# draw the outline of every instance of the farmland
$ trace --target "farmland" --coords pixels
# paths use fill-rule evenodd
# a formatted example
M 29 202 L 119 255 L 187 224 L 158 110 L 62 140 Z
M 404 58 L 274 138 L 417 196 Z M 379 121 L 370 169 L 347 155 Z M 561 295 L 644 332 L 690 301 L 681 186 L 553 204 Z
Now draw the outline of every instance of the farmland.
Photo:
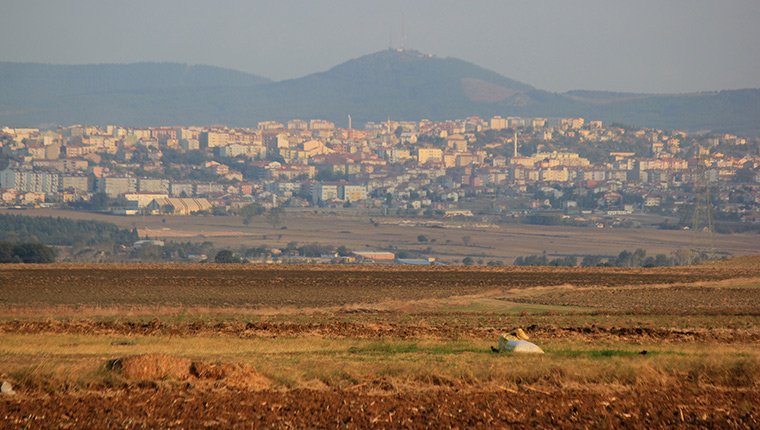
M 36 266 L 6 265 L 0 268 L 0 379 L 11 381 L 17 394 L 0 397 L 0 428 L 95 428 L 406 427 L 632 427 L 758 427 L 760 419 L 760 258 L 745 257 L 701 266 L 649 269 L 597 268 L 401 268 L 385 266 L 318 266 L 66 264 Z M 537 357 L 491 353 L 499 334 L 520 327 L 547 353 Z
M 651 227 L 651 223 L 662 220 L 641 219 L 643 228 L 604 228 L 481 223 L 476 221 L 408 219 L 393 217 L 374 217 L 348 212 L 328 210 L 310 211 L 289 209 L 276 229 L 263 217 L 254 217 L 249 225 L 243 225 L 241 218 L 236 216 L 120 216 L 52 209 L 31 209 L 22 211 L 0 211 L 31 216 L 48 216 L 113 223 L 124 229 L 136 228 L 141 236 L 180 242 L 212 242 L 216 248 L 264 247 L 282 247 L 291 242 L 302 244 L 343 245 L 353 250 L 376 249 L 410 250 L 432 255 L 442 262 L 452 262 L 468 256 L 486 260 L 498 260 L 509 264 L 518 256 L 546 253 L 551 256 L 580 255 L 597 255 L 614 256 L 624 250 L 645 249 L 650 256 L 660 253 L 669 254 L 680 248 L 710 248 L 720 255 L 760 255 L 760 243 L 756 233 L 725 234 L 710 235 L 703 232 L 675 230 L 660 230 Z M 421 243 L 416 239 L 422 234 L 428 241 Z

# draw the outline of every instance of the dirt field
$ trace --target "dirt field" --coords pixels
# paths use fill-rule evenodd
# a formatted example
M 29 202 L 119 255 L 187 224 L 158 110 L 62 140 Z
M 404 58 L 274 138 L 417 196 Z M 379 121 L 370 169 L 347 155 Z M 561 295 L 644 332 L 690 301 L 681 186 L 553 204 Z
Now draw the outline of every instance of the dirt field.
M 209 392 L 183 387 L 169 392 L 159 388 L 121 392 L 107 396 L 90 393 L 71 395 L 57 394 L 31 402 L 12 400 L 0 405 L 7 418 L 8 428 L 117 428 L 134 429 L 148 427 L 175 428 L 408 428 L 584 428 L 756 428 L 759 424 L 756 391 L 744 390 L 727 393 L 719 389 L 706 388 L 699 395 L 711 402 L 697 402 L 689 388 L 669 387 L 659 390 L 636 390 L 613 395 L 570 389 L 548 391 L 512 390 L 466 393 L 444 390 L 406 394 L 370 394 L 325 390 L 297 390 L 282 392 L 219 391 Z
M 510 427 L 515 428 L 758 428 L 760 417 L 760 258 L 750 257 L 705 266 L 649 270 L 538 268 L 428 268 L 304 266 L 274 267 L 194 265 L 74 265 L 0 266 L 0 379 L 12 382 L 16 395 L 0 395 L 0 428 L 370 428 Z M 547 354 L 531 356 L 492 353 L 498 335 L 521 327 Z
M 503 291 L 531 287 L 570 284 L 578 287 L 601 286 L 630 286 L 640 284 L 666 284 L 726 279 L 737 275 L 737 271 L 716 269 L 706 270 L 663 269 L 650 271 L 610 269 L 537 269 L 505 268 L 496 270 L 478 269 L 410 269 L 376 266 L 342 268 L 338 266 L 313 267 L 295 266 L 237 266 L 227 267 L 207 265 L 137 266 L 60 265 L 29 268 L 22 266 L 0 267 L 0 305 L 24 306 L 29 305 L 171 305 L 190 306 L 197 305 L 259 307 L 278 306 L 313 307 L 377 302 L 383 300 L 413 300 L 477 294 L 493 290 Z
M 274 228 L 262 217 L 254 218 L 249 226 L 243 225 L 239 217 L 184 216 L 117 216 L 49 209 L 34 209 L 9 213 L 37 216 L 57 216 L 76 219 L 91 219 L 114 223 L 124 228 L 138 228 L 139 234 L 166 240 L 202 242 L 211 241 L 218 247 L 284 246 L 293 241 L 303 244 L 316 243 L 335 246 L 344 245 L 353 250 L 398 248 L 408 250 L 425 250 L 430 247 L 434 256 L 443 261 L 460 260 L 467 256 L 486 260 L 502 260 L 509 264 L 518 256 L 540 254 L 545 251 L 550 255 L 598 255 L 615 256 L 623 250 L 646 249 L 648 255 L 669 254 L 679 248 L 709 248 L 717 252 L 735 256 L 760 254 L 760 241 L 757 234 L 708 235 L 700 232 L 660 230 L 648 228 L 626 229 L 608 229 L 510 224 L 501 225 L 451 220 L 438 221 L 416 220 L 389 217 L 373 218 L 377 225 L 373 224 L 368 216 L 354 216 L 342 213 L 300 211 L 287 213 L 281 226 Z M 429 241 L 423 244 L 417 241 L 418 235 L 425 235 Z

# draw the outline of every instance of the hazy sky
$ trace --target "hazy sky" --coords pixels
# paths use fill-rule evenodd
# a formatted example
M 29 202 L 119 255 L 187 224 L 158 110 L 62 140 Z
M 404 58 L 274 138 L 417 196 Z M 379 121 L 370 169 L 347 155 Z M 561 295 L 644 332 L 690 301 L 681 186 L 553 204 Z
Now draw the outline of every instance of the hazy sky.
M 592 89 L 646 92 L 683 92 L 760 86 L 760 0 L 525 0 L 517 1 L 439 0 L 419 1 L 305 0 L 301 1 L 191 0 L 0 0 L 0 61 L 24 61 L 58 63 L 118 63 L 142 61 L 168 61 L 229 67 L 277 79 L 292 78 L 327 69 L 341 62 L 388 47 L 391 36 L 395 47 L 400 47 L 405 33 L 405 46 L 436 55 L 461 58 L 535 86 L 547 90 Z

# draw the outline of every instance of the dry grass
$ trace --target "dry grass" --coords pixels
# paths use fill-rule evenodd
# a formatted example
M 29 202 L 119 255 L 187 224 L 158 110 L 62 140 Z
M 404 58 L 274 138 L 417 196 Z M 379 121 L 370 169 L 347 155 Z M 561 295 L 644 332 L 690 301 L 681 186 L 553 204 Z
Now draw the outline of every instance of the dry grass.
M 222 381 L 225 386 L 250 390 L 260 390 L 270 388 L 271 384 L 269 379 L 255 370 L 250 364 L 244 363 L 231 363 L 218 361 L 212 362 L 205 362 L 201 361 L 192 363 L 192 373 L 196 378 L 217 381 Z
M 331 388 L 349 389 L 369 387 L 383 391 L 412 391 L 447 388 L 467 390 L 498 390 L 502 387 L 534 386 L 549 390 L 570 386 L 634 388 L 639 387 L 666 387 L 670 384 L 683 383 L 729 388 L 760 388 L 760 353 L 754 345 L 724 345 L 712 344 L 682 345 L 633 345 L 623 342 L 584 344 L 546 339 L 536 340 L 548 354 L 538 357 L 490 353 L 488 341 L 399 340 L 333 339 L 316 337 L 235 339 L 212 337 L 175 338 L 155 337 L 133 337 L 130 344 L 114 343 L 110 336 L 43 335 L 29 336 L 10 335 L 0 351 L 0 375 L 7 375 L 21 391 L 42 391 L 132 384 L 141 381 L 191 381 L 252 390 L 266 389 Z M 118 358 L 115 372 L 103 370 L 114 355 Z
M 133 381 L 149 381 L 169 379 L 178 380 L 184 380 L 190 377 L 192 363 L 190 359 L 171 355 L 151 353 L 153 354 L 145 354 L 129 356 L 112 360 L 108 362 L 108 368 L 121 374 L 125 379 Z

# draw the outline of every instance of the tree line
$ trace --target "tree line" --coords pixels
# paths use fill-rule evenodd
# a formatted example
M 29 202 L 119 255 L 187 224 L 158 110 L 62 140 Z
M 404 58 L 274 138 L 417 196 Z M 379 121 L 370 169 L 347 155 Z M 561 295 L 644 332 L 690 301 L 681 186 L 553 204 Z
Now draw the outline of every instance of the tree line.
M 136 229 L 121 229 L 116 224 L 89 220 L 74 220 L 57 217 L 37 217 L 18 215 L 0 214 L 0 241 L 15 243 L 38 243 L 59 246 L 88 246 L 106 244 L 116 246 L 123 245 L 128 246 L 140 239 Z
M 0 242 L 0 263 L 51 263 L 55 261 L 57 255 L 56 250 L 48 246 L 37 243 L 20 243 Z
M 582 267 L 648 267 L 679 266 L 695 264 L 699 264 L 710 259 L 710 255 L 703 251 L 694 250 L 682 248 L 675 251 L 669 255 L 663 254 L 648 256 L 646 250 L 639 248 L 633 251 L 623 250 L 615 257 L 609 257 L 598 255 L 585 255 L 578 264 L 578 256 L 567 256 L 554 259 L 549 259 L 545 253 L 540 255 L 518 256 L 514 262 L 514 266 L 561 266 L 570 267 L 579 265 Z

